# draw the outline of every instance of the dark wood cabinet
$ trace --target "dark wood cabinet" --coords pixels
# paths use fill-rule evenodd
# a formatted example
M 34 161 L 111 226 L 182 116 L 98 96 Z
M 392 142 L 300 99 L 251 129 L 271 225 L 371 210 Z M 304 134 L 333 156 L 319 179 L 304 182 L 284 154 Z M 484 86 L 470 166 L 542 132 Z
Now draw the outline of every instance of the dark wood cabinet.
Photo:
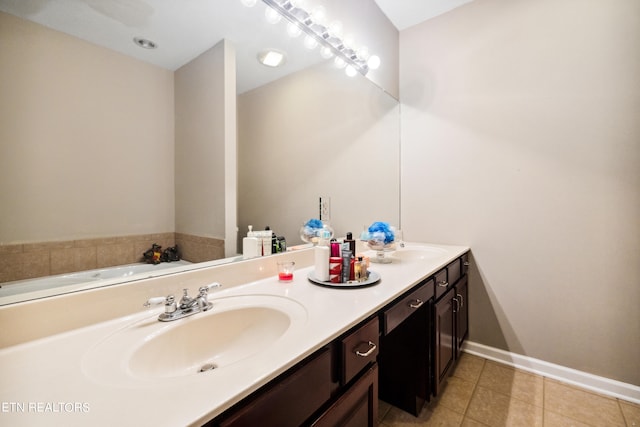
M 414 415 L 418 415 L 425 401 L 429 399 L 431 392 L 431 306 L 434 294 L 434 279 L 432 278 L 421 283 L 417 288 L 395 302 L 382 312 L 381 317 L 383 321 L 382 328 L 381 345 L 382 349 L 378 359 L 379 366 L 380 398 L 385 401 Z
M 463 342 L 468 334 L 468 253 L 450 263 L 381 311 L 382 328 L 381 333 L 381 349 L 378 359 L 380 369 L 379 378 L 380 398 L 385 401 L 407 412 L 417 416 L 425 403 L 433 395 L 438 395 L 443 384 L 459 357 Z
M 434 389 L 435 396 L 439 394 L 442 383 L 449 373 L 454 363 L 455 359 L 454 300 L 454 293 L 452 289 L 436 302 L 434 309 Z
M 438 395 L 446 378 L 450 374 L 455 363 L 459 358 L 463 343 L 468 335 L 469 308 L 468 303 L 468 277 L 467 273 L 469 264 L 468 254 L 464 254 L 461 258 L 447 267 L 448 278 L 446 291 L 442 297 L 436 301 L 434 308 L 434 378 L 433 395 Z

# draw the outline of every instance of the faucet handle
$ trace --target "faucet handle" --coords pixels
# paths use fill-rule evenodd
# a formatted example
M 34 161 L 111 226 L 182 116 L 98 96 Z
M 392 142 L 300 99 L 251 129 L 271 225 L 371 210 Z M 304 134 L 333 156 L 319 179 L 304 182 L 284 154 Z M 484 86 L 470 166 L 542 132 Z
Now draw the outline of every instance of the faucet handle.
M 147 300 L 143 305 L 143 306 L 148 308 L 149 307 L 162 304 L 166 302 L 171 296 L 172 295 L 165 297 L 153 297 Z
M 200 287 L 199 290 L 200 295 L 206 295 L 208 291 L 214 288 L 219 288 L 223 286 L 221 284 L 217 282 L 214 282 L 210 284 L 205 286 Z
M 168 295 L 165 297 L 156 297 L 150 298 L 142 305 L 147 308 L 153 305 L 157 305 L 164 304 L 164 310 L 168 313 L 175 311 L 175 299 L 173 295 Z

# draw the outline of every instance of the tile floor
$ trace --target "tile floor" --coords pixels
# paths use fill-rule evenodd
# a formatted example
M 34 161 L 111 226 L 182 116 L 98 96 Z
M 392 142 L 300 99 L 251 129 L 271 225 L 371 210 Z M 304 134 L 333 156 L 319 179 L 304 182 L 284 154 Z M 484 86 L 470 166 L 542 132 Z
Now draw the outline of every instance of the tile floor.
M 479 357 L 464 353 L 448 380 L 443 392 L 438 398 L 425 405 L 417 418 L 380 400 L 379 415 L 381 427 L 432 426 L 460 426 L 464 427 L 485 426 L 507 426 L 526 427 L 533 426 L 556 427 L 585 427 L 640 426 L 640 405 L 601 395 L 487 360 Z

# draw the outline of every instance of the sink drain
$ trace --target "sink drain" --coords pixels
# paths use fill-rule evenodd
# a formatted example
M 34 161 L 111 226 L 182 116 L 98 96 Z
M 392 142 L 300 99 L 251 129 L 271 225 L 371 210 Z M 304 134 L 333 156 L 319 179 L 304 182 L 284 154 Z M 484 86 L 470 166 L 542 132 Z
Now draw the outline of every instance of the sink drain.
M 199 369 L 198 373 L 210 371 L 216 368 L 216 365 L 212 363 L 206 363 Z

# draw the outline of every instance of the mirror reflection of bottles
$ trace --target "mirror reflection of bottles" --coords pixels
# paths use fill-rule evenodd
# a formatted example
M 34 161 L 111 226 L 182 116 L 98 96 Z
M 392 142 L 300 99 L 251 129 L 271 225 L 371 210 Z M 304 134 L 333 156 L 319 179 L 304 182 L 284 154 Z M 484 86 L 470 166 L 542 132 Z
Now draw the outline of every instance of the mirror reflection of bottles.
M 248 229 L 247 236 L 243 238 L 243 258 L 246 259 L 273 254 L 286 251 L 287 247 L 285 238 L 282 236 L 277 236 L 275 232 L 268 226 L 263 230 L 253 230 L 253 226 L 249 224 Z
M 262 240 L 260 235 L 258 231 L 253 231 L 253 226 L 249 224 L 248 229 L 247 236 L 243 238 L 243 258 L 246 259 L 257 257 L 262 255 Z

